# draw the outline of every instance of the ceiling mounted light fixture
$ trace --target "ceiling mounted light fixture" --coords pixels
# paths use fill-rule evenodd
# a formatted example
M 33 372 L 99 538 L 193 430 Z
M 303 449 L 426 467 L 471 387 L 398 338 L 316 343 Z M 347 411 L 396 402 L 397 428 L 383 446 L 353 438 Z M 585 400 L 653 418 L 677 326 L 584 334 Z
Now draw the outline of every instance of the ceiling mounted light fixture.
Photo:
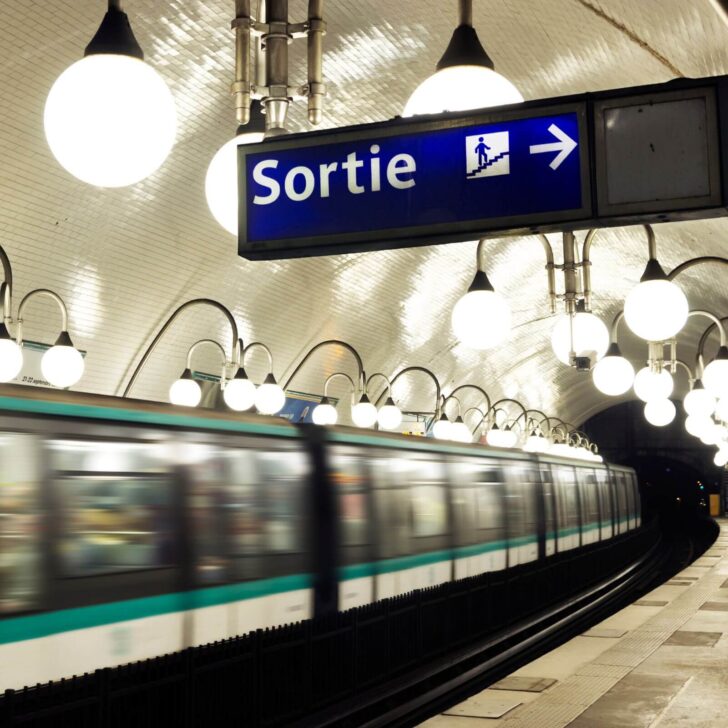
M 609 332 L 603 321 L 591 312 L 579 310 L 573 315 L 567 313 L 559 316 L 553 328 L 551 338 L 552 348 L 559 361 L 568 365 L 572 364 L 574 357 L 578 359 L 587 358 L 591 362 L 595 362 L 603 357 L 609 346 Z
M 213 346 L 221 354 L 221 368 L 220 383 L 223 393 L 226 386 L 226 373 L 227 363 L 224 349 L 219 343 L 211 339 L 202 339 L 192 344 L 188 350 L 185 368 L 179 378 L 172 383 L 169 390 L 169 399 L 172 404 L 181 406 L 196 407 L 200 402 L 202 395 L 202 390 L 198 382 L 193 378 L 192 369 L 192 358 L 196 350 L 204 345 Z
M 84 57 L 65 70 L 54 83 L 47 97 L 44 114 L 44 124 L 47 141 L 56 159 L 67 171 L 84 182 L 101 187 L 121 187 L 133 184 L 147 177 L 161 166 L 173 146 L 176 132 L 176 114 L 173 96 L 161 76 L 145 62 L 143 53 L 133 34 L 127 15 L 121 10 L 121 0 L 109 0 L 108 9 L 97 32 L 85 50 Z
M 243 366 L 237 368 L 236 374 L 231 379 L 226 382 L 223 391 L 223 398 L 228 407 L 235 411 L 246 411 L 253 407 L 255 402 L 256 390 L 256 386 L 248 377 Z
M 510 333 L 511 325 L 511 313 L 509 305 L 501 295 L 494 290 L 483 267 L 483 251 L 485 240 L 481 238 L 476 249 L 477 270 L 474 278 L 467 291 L 457 302 L 452 312 L 451 320 L 454 333 L 463 344 L 471 348 L 481 350 L 493 348 L 504 342 Z
M 231 234 L 238 235 L 238 187 L 237 150 L 239 146 L 263 141 L 264 137 L 284 134 L 288 108 L 292 99 L 304 97 L 308 99 L 308 118 L 310 123 L 319 124 L 322 118 L 323 97 L 326 91 L 322 71 L 323 36 L 327 27 L 321 17 L 323 0 L 308 0 L 308 19 L 303 23 L 288 23 L 288 1 L 257 3 L 265 17 L 251 18 L 251 0 L 235 0 L 235 17 L 231 24 L 235 34 L 235 79 L 231 87 L 238 125 L 235 137 L 224 144 L 212 158 L 205 178 L 205 192 L 210 211 L 219 224 Z M 288 45 L 295 38 L 307 37 L 308 82 L 301 87 L 288 86 Z M 252 78 L 253 67 L 256 73 L 255 84 Z M 255 61 L 251 65 L 251 47 Z
M 371 403 L 365 391 L 361 396 L 358 403 L 355 404 L 351 413 L 354 424 L 361 428 L 371 428 L 377 421 L 377 408 Z
M 443 411 L 440 416 L 434 424 L 432 430 L 433 437 L 440 440 L 444 440 L 451 439 L 452 424 L 444 411 Z
M 459 0 L 459 24 L 454 31 L 448 46 L 436 67 L 436 72 L 420 84 L 411 95 L 403 112 L 404 117 L 416 115 L 475 109 L 523 102 L 523 96 L 510 81 L 495 71 L 493 62 L 484 49 L 473 26 L 472 0 Z
M 634 380 L 634 391 L 638 398 L 647 403 L 652 400 L 665 399 L 669 398 L 673 391 L 674 383 L 672 375 L 665 369 L 653 370 L 650 366 L 646 366 L 637 373 Z
M 662 427 L 672 422 L 675 418 L 676 410 L 674 403 L 669 399 L 652 399 L 645 404 L 644 411 L 645 417 L 649 423 L 655 426 Z
M 323 396 L 320 402 L 314 409 L 312 413 L 312 417 L 313 423 L 320 426 L 335 425 L 338 419 L 338 414 L 336 408 L 332 403 L 328 395 L 330 383 L 337 377 L 343 378 L 347 380 L 350 386 L 350 391 L 352 398 L 356 389 L 354 382 L 349 375 L 343 372 L 335 372 L 327 377 L 324 384 Z
M 379 408 L 377 415 L 377 421 L 379 428 L 386 430 L 393 430 L 399 427 L 402 421 L 402 412 L 395 403 L 391 395 L 391 383 L 388 377 L 380 372 L 376 372 L 369 377 L 366 383 L 366 390 L 371 391 L 370 386 L 373 379 L 377 377 L 384 379 L 386 387 L 387 398 L 383 406 Z M 381 401 L 381 396 L 377 401 Z
M 617 341 L 617 331 L 619 322 L 623 319 L 623 312 L 619 312 L 612 323 L 611 334 L 611 341 L 604 356 L 598 361 L 592 369 L 592 377 L 595 387 L 601 392 L 609 396 L 618 396 L 627 392 L 633 385 L 635 374 L 633 365 L 622 354 Z
M 648 237 L 649 260 L 639 283 L 630 292 L 625 299 L 624 312 L 626 323 L 633 333 L 647 341 L 658 342 L 671 339 L 682 329 L 686 322 L 689 310 L 687 298 L 681 288 L 670 280 L 657 259 L 656 244 L 654 233 L 650 225 L 645 225 Z

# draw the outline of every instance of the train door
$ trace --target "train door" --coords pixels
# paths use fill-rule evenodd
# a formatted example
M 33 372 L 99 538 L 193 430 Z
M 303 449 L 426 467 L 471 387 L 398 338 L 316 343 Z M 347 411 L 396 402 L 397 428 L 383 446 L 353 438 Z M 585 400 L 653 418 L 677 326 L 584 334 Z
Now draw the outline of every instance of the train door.
M 611 475 L 613 482 L 615 495 L 617 520 L 616 525 L 618 535 L 627 532 L 629 520 L 628 507 L 626 498 L 625 485 L 623 475 L 620 471 L 611 470 Z
M 552 465 L 552 472 L 554 476 L 557 499 L 557 516 L 558 526 L 557 547 L 560 552 L 580 547 L 580 516 L 579 497 L 575 474 L 573 466 L 557 465 Z
M 543 515 L 544 551 L 543 555 L 547 557 L 555 554 L 557 550 L 556 494 L 556 491 L 552 475 L 551 468 L 545 464 L 540 464 L 541 483 L 541 487 L 543 506 Z
M 449 487 L 444 460 L 438 454 L 405 452 L 393 450 L 379 454 L 373 461 L 372 474 L 376 506 L 378 558 L 376 564 L 376 598 L 380 599 L 445 582 L 452 578 L 452 559 L 449 514 Z
M 613 510 L 611 489 L 609 485 L 608 472 L 604 469 L 596 469 L 595 473 L 596 477 L 600 511 L 600 540 L 612 538 L 614 532 L 613 527 Z
M 506 568 L 506 551 L 504 503 L 503 469 L 496 463 L 480 458 L 458 459 L 450 461 L 452 488 L 453 532 L 454 544 L 454 578 L 459 579 Z
M 188 507 L 195 589 L 188 595 L 189 607 L 193 612 L 192 644 L 200 644 L 261 628 L 304 619 L 312 615 L 313 583 L 310 539 L 306 529 L 310 519 L 309 466 L 303 452 L 292 447 L 271 447 L 270 443 L 252 442 L 223 444 L 187 444 Z
M 536 560 L 539 554 L 539 510 L 537 481 L 537 472 L 530 462 L 516 462 L 508 462 L 506 469 L 506 488 L 505 511 L 508 527 L 508 566 L 510 567 Z
M 367 458 L 363 450 L 332 443 L 328 448 L 327 459 L 328 478 L 336 503 L 337 549 L 338 607 L 341 611 L 372 602 L 374 598 L 374 575 L 373 536 L 375 532 Z
M 595 474 L 591 468 L 579 467 L 576 470 L 579 487 L 581 510 L 581 523 L 582 545 L 598 542 L 600 535 L 600 524 L 599 499 Z

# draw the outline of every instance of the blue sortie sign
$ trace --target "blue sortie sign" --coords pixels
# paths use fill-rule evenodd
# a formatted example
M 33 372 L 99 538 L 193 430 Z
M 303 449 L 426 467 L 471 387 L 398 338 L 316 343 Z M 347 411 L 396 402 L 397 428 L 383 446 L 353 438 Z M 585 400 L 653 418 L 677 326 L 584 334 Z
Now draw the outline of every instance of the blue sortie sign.
M 346 249 L 347 242 L 380 241 L 384 248 L 389 240 L 426 237 L 431 231 L 433 237 L 453 229 L 474 229 L 485 221 L 520 219 L 541 222 L 544 213 L 580 210 L 585 205 L 581 155 L 579 113 L 573 112 L 491 123 L 391 134 L 352 134 L 350 139 L 332 143 L 324 135 L 311 145 L 303 135 L 296 146 L 262 145 L 241 151 L 241 210 L 240 251 L 243 255 L 282 241 L 331 245 L 331 253 Z

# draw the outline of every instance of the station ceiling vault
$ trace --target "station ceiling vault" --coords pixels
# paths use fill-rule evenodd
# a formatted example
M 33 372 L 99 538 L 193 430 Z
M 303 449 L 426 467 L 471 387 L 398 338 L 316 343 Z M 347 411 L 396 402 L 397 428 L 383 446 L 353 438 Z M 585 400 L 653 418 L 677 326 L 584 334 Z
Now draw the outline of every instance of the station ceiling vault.
M 425 365 L 433 370 L 447 391 L 467 381 L 484 387 L 493 397 L 508 396 L 577 424 L 615 402 L 596 391 L 589 376 L 560 364 L 552 353 L 544 253 L 537 238 L 493 238 L 486 246 L 488 276 L 511 303 L 515 322 L 510 342 L 496 351 L 474 352 L 457 343 L 450 327 L 451 310 L 474 273 L 476 242 L 342 256 L 273 262 L 251 262 L 238 258 L 236 242 L 210 215 L 204 193 L 205 172 L 213 154 L 236 130 L 229 88 L 233 73 L 232 0 L 129 0 L 124 4 L 148 61 L 164 76 L 178 103 L 177 144 L 158 172 L 130 188 L 100 189 L 79 182 L 60 167 L 49 150 L 43 130 L 43 107 L 50 87 L 63 70 L 80 57 L 106 9 L 102 0 L 0 2 L 0 155 L 0 241 L 13 261 L 16 297 L 40 286 L 54 289 L 66 299 L 75 345 L 87 351 L 86 372 L 76 389 L 120 395 L 136 363 L 163 321 L 184 301 L 199 296 L 213 297 L 233 310 L 245 342 L 260 340 L 272 348 L 276 378 L 283 382 L 307 350 L 321 339 L 342 338 L 360 350 L 367 371 L 391 375 L 406 365 Z M 728 26 L 717 2 L 673 0 L 475 0 L 474 24 L 496 67 L 530 99 L 728 73 Z M 444 0 L 340 0 L 325 2 L 324 74 L 328 85 L 323 128 L 384 120 L 399 114 L 412 91 L 434 68 L 456 23 L 456 3 Z M 593 309 L 608 325 L 644 269 L 648 251 L 641 227 L 601 230 L 592 249 Z M 227 342 L 227 323 L 215 312 L 197 308 L 180 319 L 158 347 L 130 395 L 165 401 L 170 383 L 180 374 L 190 343 L 213 334 Z M 656 225 L 659 257 L 666 271 L 697 255 L 727 255 L 728 219 Z M 728 316 L 728 279 L 724 268 L 703 265 L 679 277 L 691 306 Z M 354 371 L 346 352 L 332 349 L 316 355 L 291 385 L 294 390 L 321 393 L 325 376 L 339 369 Z M 30 306 L 24 326 L 26 338 L 52 343 L 59 329 L 52 306 L 40 300 Z M 430 409 L 434 398 L 428 381 L 413 375 L 395 393 L 404 409 Z M 693 317 L 679 337 L 678 356 L 691 364 L 705 321 Z M 624 328 L 619 330 L 622 351 L 635 363 L 646 360 L 646 347 Z M 305 80 L 305 44 L 291 46 L 292 81 Z M 290 131 L 306 131 L 305 104 L 291 105 Z M 266 359 L 251 357 L 250 374 L 260 381 Z M 291 0 L 291 18 L 304 19 L 306 2 Z M 208 363 L 203 352 L 196 368 L 218 370 L 212 351 Z M 684 374 L 677 374 L 680 394 L 688 388 Z M 560 236 L 549 235 L 555 250 L 560 257 Z

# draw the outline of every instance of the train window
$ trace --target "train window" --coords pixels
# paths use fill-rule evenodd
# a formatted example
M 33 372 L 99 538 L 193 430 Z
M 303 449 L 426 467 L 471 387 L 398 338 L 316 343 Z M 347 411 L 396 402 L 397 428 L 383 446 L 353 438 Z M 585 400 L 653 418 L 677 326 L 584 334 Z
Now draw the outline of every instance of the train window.
M 542 466 L 540 471 L 542 487 L 544 510 L 544 517 L 546 538 L 551 539 L 555 538 L 556 533 L 556 517 L 554 504 L 555 500 L 555 490 L 550 469 L 546 466 Z
M 447 524 L 447 513 L 444 487 L 436 485 L 416 485 L 411 488 L 411 501 L 413 520 L 413 536 L 418 537 L 424 537 L 441 535 L 446 532 Z
M 538 528 L 538 517 L 535 486 L 533 481 L 532 472 L 529 467 L 518 464 L 514 464 L 509 470 L 509 480 L 507 486 L 507 497 L 506 508 L 508 520 L 508 531 L 509 539 L 536 535 Z
M 618 518 L 618 533 L 622 533 L 628 530 L 628 515 L 625 489 L 625 485 L 622 473 L 618 472 L 613 472 L 616 496 L 617 500 Z
M 595 524 L 599 524 L 599 506 L 597 489 L 595 476 L 593 472 L 579 468 L 577 472 L 580 487 L 582 510 L 582 525 Z
M 0 437 L 0 614 L 26 611 L 36 607 L 39 590 L 41 516 L 38 499 L 37 453 L 35 440 L 31 436 L 13 433 L 3 433 Z
M 580 526 L 580 519 L 578 495 L 574 468 L 561 466 L 555 469 L 557 481 L 557 507 L 559 534 L 559 539 L 569 539 L 559 543 L 559 547 L 571 548 L 578 545 Z
M 454 517 L 456 525 L 455 532 L 460 544 L 492 542 L 504 538 L 504 528 L 502 495 L 503 481 L 500 467 L 491 465 L 480 460 L 455 461 L 452 466 L 454 487 L 452 492 Z
M 447 531 L 447 500 L 445 467 L 443 461 L 432 459 L 413 459 L 409 460 L 410 470 L 410 494 L 413 526 L 412 535 L 416 537 L 426 537 L 444 535 Z
M 334 448 L 330 457 L 329 464 L 331 481 L 338 495 L 339 526 L 341 543 L 345 546 L 363 545 L 369 543 L 368 529 L 365 464 L 360 456 L 344 452 L 339 448 Z
M 283 553 L 300 552 L 304 550 L 302 525 L 305 516 L 304 501 L 304 485 L 307 472 L 306 461 L 301 453 L 293 451 L 257 452 L 261 489 L 265 505 L 265 548 L 270 553 Z
M 596 470 L 596 475 L 598 487 L 601 514 L 602 525 L 611 527 L 612 511 L 612 505 L 610 496 L 609 485 L 607 477 L 607 472 L 603 470 Z
M 55 494 L 61 513 L 60 559 L 64 576 L 79 576 L 151 568 L 168 565 L 174 561 L 172 525 L 169 506 L 171 493 L 169 477 L 155 472 L 159 467 L 158 446 L 127 443 L 53 441 L 49 444 L 53 466 Z M 146 446 L 151 450 L 143 453 Z

